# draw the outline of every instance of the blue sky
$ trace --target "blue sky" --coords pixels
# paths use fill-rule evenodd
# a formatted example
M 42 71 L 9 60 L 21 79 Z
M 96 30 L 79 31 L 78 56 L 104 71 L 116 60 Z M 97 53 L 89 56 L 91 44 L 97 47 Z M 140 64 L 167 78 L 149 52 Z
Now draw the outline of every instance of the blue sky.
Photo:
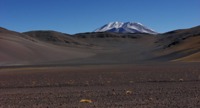
M 109 22 L 119 21 L 126 22 L 139 22 L 148 27 L 160 33 L 165 32 L 176 29 L 189 28 L 195 26 L 200 25 L 200 0 L 0 0 L 0 26 L 8 29 L 17 31 L 22 32 L 33 30 L 53 30 L 67 33 L 72 34 L 82 32 L 88 32 L 92 31 L 101 26 Z

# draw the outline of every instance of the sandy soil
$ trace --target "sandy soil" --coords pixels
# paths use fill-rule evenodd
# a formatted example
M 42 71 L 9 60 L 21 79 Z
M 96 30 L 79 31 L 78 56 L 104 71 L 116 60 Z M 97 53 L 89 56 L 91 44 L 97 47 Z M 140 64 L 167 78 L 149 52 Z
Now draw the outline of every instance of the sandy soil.
M 0 107 L 3 108 L 31 108 L 29 107 L 38 108 L 108 108 L 153 108 L 157 107 L 162 108 L 196 108 L 200 107 L 200 67 L 198 63 L 158 63 L 156 64 L 146 64 L 136 65 L 132 64 L 112 65 L 76 65 L 72 66 L 30 67 L 1 67 L 0 72 Z M 87 101 L 83 101 L 82 99 L 88 99 Z

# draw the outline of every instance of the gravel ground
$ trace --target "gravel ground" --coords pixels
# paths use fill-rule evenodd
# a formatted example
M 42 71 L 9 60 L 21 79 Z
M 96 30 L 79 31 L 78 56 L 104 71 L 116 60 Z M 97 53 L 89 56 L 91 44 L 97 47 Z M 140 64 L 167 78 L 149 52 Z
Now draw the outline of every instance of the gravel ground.
M 6 68 L 0 68 L 0 108 L 200 108 L 200 68 L 198 64 L 177 64 L 165 65 L 159 64 L 161 65 L 129 65 L 97 66 L 85 66 L 63 67 L 38 67 Z

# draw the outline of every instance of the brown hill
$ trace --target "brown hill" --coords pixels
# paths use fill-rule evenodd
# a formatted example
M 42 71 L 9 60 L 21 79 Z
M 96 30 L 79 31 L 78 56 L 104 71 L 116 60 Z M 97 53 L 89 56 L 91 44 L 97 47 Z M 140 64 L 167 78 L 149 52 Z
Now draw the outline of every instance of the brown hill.
M 4 29 L 1 28 L 0 31 L 0 64 L 3 65 L 21 65 L 19 64 L 27 65 L 31 64 L 29 65 L 44 63 L 53 63 L 56 61 L 68 60 L 77 58 L 86 57 L 93 55 L 94 54 L 85 50 L 81 50 L 73 47 L 65 47 L 53 45 L 51 44 L 36 40 L 36 39 L 23 34 L 11 31 Z
M 45 42 L 59 45 L 87 45 L 89 44 L 85 43 L 73 38 L 72 35 L 67 34 L 59 32 L 53 31 L 30 31 L 28 32 L 22 33 L 29 36 L 35 39 Z
M 177 30 L 165 33 L 160 36 L 156 42 L 160 49 L 158 54 L 163 56 L 160 57 L 169 58 L 170 60 L 174 60 L 191 61 L 196 60 L 194 61 L 199 61 L 200 57 L 200 56 L 198 57 L 200 49 L 200 26 L 196 26 L 198 27 L 191 28 L 189 29 Z M 182 58 L 184 59 L 181 59 Z M 188 59 L 185 59 L 186 58 Z

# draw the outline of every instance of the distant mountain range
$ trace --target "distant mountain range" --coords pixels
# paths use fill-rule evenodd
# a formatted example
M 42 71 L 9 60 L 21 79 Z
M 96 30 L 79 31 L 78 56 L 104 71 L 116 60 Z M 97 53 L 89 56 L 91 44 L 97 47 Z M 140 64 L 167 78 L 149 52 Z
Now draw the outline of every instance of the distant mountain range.
M 111 22 L 107 24 L 106 24 L 103 26 L 95 30 L 94 32 L 108 32 L 123 33 L 142 33 L 153 34 L 157 34 L 157 32 L 155 32 L 155 31 L 151 29 L 146 27 L 140 23 L 128 22 L 123 23 L 125 22 Z

